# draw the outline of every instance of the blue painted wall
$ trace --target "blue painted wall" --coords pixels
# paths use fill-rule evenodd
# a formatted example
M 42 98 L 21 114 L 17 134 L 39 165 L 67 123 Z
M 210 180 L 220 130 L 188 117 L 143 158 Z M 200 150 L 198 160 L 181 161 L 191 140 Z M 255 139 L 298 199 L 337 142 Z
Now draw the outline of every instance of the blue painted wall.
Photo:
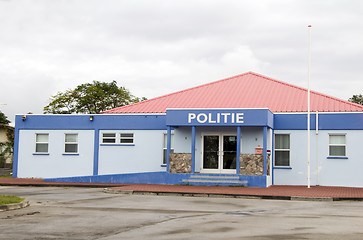
M 81 130 L 86 129 L 101 129 L 105 130 L 110 129 L 114 130 L 121 129 L 127 129 L 140 130 L 144 129 L 149 130 L 166 129 L 166 115 L 138 115 L 114 114 L 110 115 L 104 114 L 96 114 L 94 115 L 26 115 L 26 121 L 21 120 L 23 115 L 17 115 L 15 119 L 15 127 L 18 129 L 49 129 L 56 130 L 77 129 Z M 93 116 L 93 121 L 90 121 L 90 116 Z
M 93 176 L 74 177 L 66 178 L 51 178 L 45 179 L 45 181 L 52 182 L 56 181 L 63 182 L 71 182 L 94 183 L 120 183 L 151 184 L 168 184 L 172 185 L 175 184 L 179 184 L 184 185 L 183 179 L 189 179 L 192 174 L 185 174 L 177 173 L 179 174 L 174 174 L 163 172 L 153 172 L 149 173 L 122 174 L 107 175 Z M 239 181 L 247 181 L 249 187 L 266 187 L 266 176 L 239 176 Z M 223 184 L 219 183 L 218 185 L 224 185 L 229 186 L 229 183 Z M 211 185 L 213 184 L 207 183 L 202 184 L 205 185 Z
M 169 126 L 232 126 L 266 126 L 273 127 L 273 116 L 272 112 L 267 109 L 168 109 L 166 115 L 167 115 L 166 124 Z M 238 122 L 237 115 L 241 117 Z M 224 116 L 221 114 L 230 114 Z M 199 115 L 202 115 L 202 117 L 198 118 Z
M 342 129 L 351 130 L 359 130 L 363 129 L 363 113 L 318 113 L 318 128 L 321 130 L 344 130 Z M 274 113 L 274 130 L 307 130 L 307 114 L 298 114 L 290 113 L 292 114 L 282 113 L 284 114 Z M 316 130 L 316 114 L 311 114 L 310 119 L 311 119 L 310 123 L 311 129 Z

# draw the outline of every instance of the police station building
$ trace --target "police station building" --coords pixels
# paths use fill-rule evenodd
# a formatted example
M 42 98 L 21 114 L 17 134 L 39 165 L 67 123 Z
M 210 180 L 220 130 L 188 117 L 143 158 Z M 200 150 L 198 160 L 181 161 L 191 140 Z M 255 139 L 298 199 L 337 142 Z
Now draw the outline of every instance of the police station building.
M 93 115 L 17 115 L 16 120 L 13 176 L 21 178 L 43 178 L 47 181 L 127 183 L 213 185 L 233 186 L 240 185 L 255 187 L 266 187 L 272 185 L 306 185 L 308 176 L 307 133 L 307 90 L 302 88 L 250 72 L 240 75 L 126 106 Z M 310 163 L 310 171 L 311 185 L 363 187 L 363 106 L 311 91 L 310 138 L 311 146 Z

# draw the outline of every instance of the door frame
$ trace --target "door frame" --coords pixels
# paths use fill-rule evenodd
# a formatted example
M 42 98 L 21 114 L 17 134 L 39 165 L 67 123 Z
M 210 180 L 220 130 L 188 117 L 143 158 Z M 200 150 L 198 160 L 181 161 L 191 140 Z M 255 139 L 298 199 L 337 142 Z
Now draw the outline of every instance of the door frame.
M 234 136 L 238 137 L 236 132 L 202 132 L 201 135 L 201 153 L 200 151 L 201 156 L 200 161 L 201 167 L 200 171 L 201 173 L 220 174 L 236 174 L 236 168 L 234 169 L 223 169 L 223 150 L 224 152 L 223 145 L 223 137 L 226 136 Z M 204 156 L 204 136 L 218 136 L 219 141 L 218 162 L 218 169 L 205 169 L 203 168 Z M 236 160 L 237 162 L 237 157 Z

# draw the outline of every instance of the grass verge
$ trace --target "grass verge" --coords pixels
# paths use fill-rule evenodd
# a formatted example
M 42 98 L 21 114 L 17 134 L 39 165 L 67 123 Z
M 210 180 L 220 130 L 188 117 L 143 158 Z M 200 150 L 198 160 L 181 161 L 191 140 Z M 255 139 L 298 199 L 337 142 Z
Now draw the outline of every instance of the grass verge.
M 13 176 L 11 175 L 1 175 L 0 178 L 11 178 Z
M 22 198 L 15 196 L 0 195 L 0 205 L 4 205 L 8 204 L 19 203 L 23 201 L 25 199 L 23 198 Z

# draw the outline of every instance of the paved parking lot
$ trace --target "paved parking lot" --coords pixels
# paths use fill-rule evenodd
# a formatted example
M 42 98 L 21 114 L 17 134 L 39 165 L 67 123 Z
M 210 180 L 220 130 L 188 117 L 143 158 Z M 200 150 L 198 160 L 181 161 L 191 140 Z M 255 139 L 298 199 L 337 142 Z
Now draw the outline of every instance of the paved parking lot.
M 0 188 L 0 194 L 7 194 L 25 197 L 30 201 L 31 206 L 23 209 L 5 212 L 0 212 L 0 239 L 132 239 L 363 239 L 363 202 L 346 201 L 334 202 L 265 200 L 258 199 L 197 197 L 141 195 L 129 195 L 104 193 L 101 188 L 27 187 L 6 186 Z

